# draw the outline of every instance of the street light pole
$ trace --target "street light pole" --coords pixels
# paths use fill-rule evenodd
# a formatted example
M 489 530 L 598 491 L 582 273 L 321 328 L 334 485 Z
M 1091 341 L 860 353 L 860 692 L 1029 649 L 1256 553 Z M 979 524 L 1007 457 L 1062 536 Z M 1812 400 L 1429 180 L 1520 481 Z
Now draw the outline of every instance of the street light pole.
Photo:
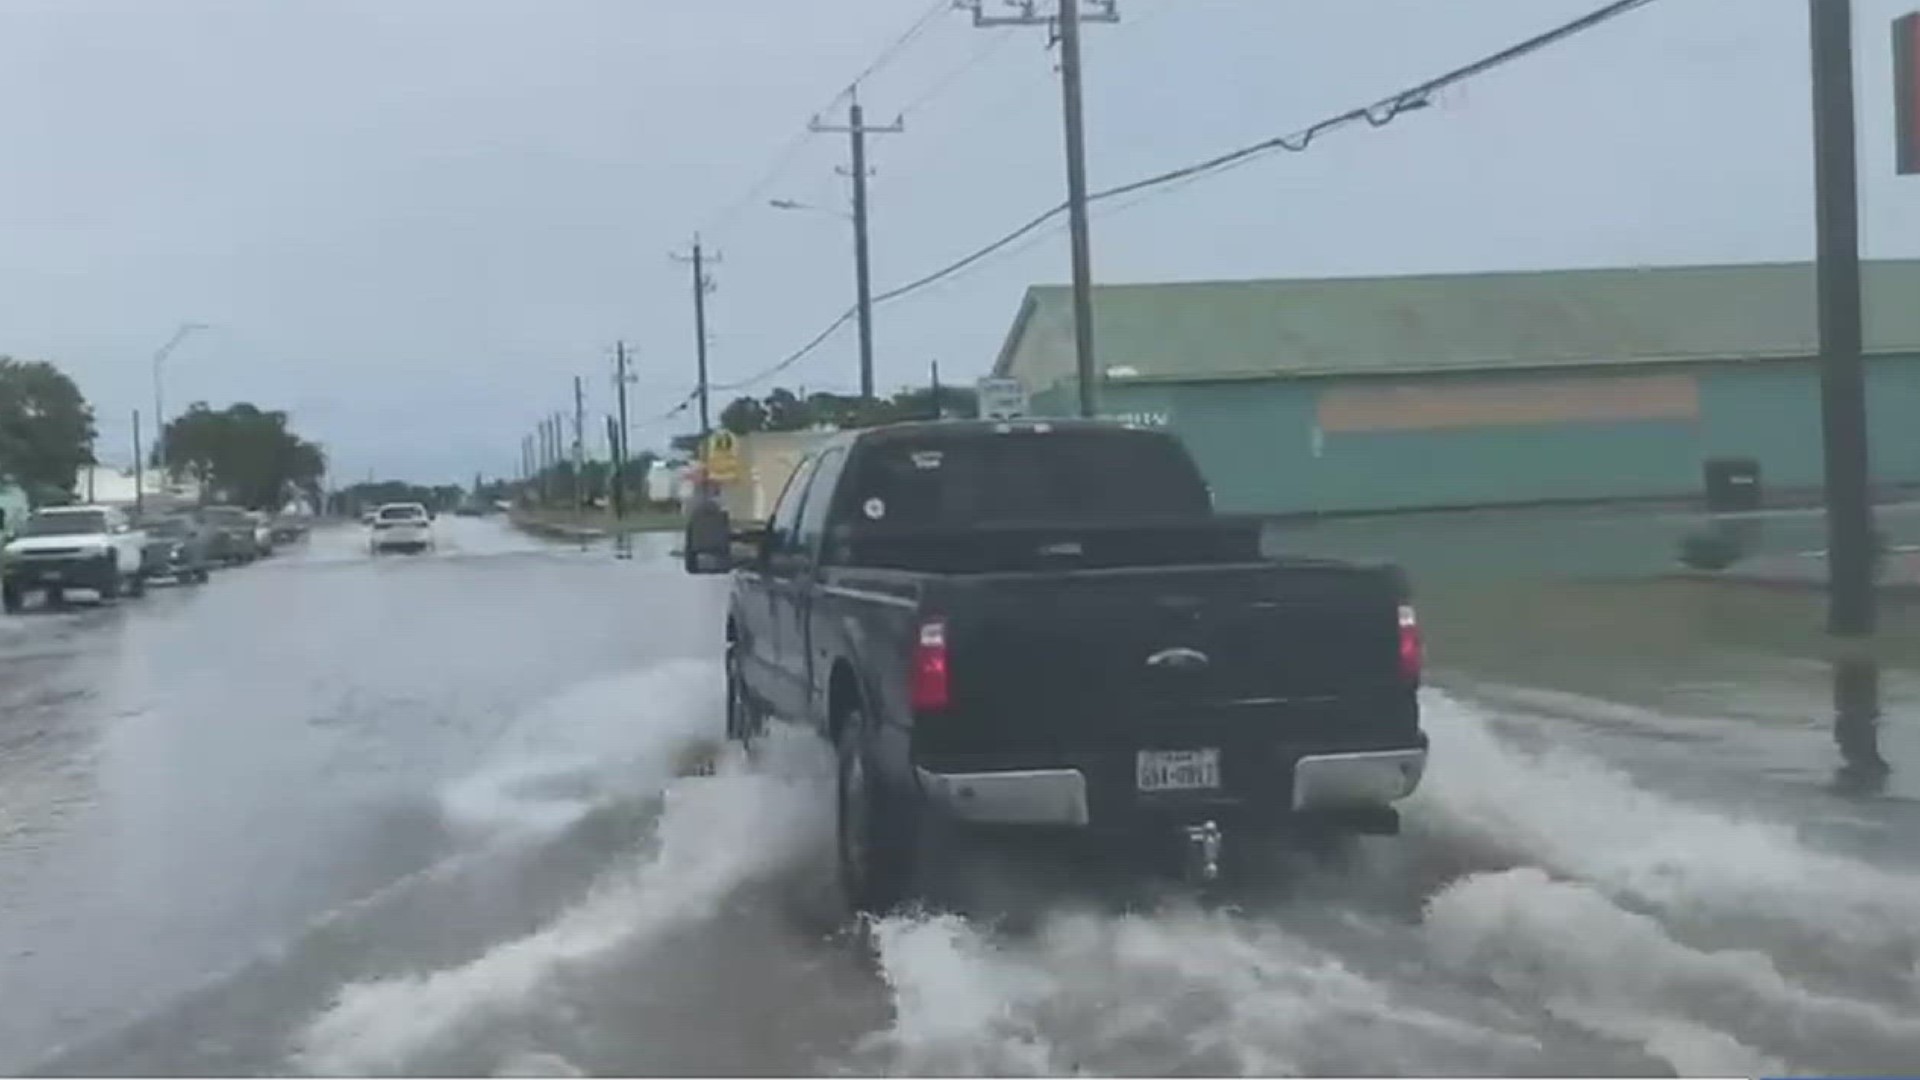
M 1843 776 L 1868 783 L 1885 776 L 1889 767 L 1878 751 L 1879 669 L 1874 649 L 1876 564 L 1863 353 L 1851 0 L 1809 0 L 1812 72 L 1817 245 L 1816 276 L 1828 539 L 1829 631 L 1833 646 L 1834 731 L 1844 762 Z
M 154 454 L 160 459 L 162 468 L 165 468 L 164 441 L 166 424 L 164 406 L 163 379 L 163 365 L 169 354 L 192 333 L 211 328 L 206 324 L 189 322 L 181 324 L 170 339 L 154 355 L 152 361 L 152 373 L 155 408 L 153 422 L 155 427 L 154 444 Z

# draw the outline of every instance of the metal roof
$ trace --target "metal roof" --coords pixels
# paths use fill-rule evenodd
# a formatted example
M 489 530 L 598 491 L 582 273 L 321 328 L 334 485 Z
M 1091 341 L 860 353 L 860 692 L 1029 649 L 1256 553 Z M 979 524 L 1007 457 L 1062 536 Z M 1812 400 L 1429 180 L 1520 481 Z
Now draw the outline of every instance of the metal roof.
M 1759 264 L 1097 286 L 1094 297 L 1095 337 L 1100 362 L 1112 378 L 1191 380 L 1802 357 L 1817 353 L 1814 268 L 1809 262 Z M 1074 374 L 1070 289 L 1064 286 L 1030 287 L 994 369 L 1041 389 Z M 1867 350 L 1872 353 L 1920 352 L 1920 259 L 1864 262 L 1863 293 Z

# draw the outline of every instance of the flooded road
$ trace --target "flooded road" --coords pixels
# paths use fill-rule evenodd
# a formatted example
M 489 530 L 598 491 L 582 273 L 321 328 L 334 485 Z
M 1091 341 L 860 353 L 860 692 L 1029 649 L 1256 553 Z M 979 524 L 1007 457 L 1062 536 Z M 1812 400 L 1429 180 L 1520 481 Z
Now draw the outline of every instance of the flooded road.
M 828 761 L 808 739 L 783 733 L 753 765 L 723 756 L 715 776 L 683 776 L 721 731 L 717 625 L 726 583 L 684 577 L 656 537 L 630 562 L 522 537 L 491 521 L 443 519 L 437 554 L 370 560 L 350 527 L 195 590 L 158 589 L 144 601 L 0 620 L 0 994 L 0 1073 L 788 1074 L 800 1073 L 1435 1074 L 1899 1073 L 1920 1058 L 1919 672 L 1889 670 L 1882 748 L 1897 772 L 1874 798 L 1836 794 L 1816 598 L 1647 582 L 1566 582 L 1551 574 L 1479 573 L 1432 528 L 1410 554 L 1436 671 L 1424 704 L 1436 754 L 1427 784 L 1406 808 L 1407 831 L 1323 861 L 1273 851 L 1220 908 L 1165 890 L 1118 892 L 1042 874 L 1010 879 L 1013 922 L 900 916 L 862 933 L 839 920 L 831 882 Z M 1379 536 L 1319 531 L 1317 547 L 1365 549 Z M 1889 613 L 1889 637 L 1916 634 L 1912 614 Z

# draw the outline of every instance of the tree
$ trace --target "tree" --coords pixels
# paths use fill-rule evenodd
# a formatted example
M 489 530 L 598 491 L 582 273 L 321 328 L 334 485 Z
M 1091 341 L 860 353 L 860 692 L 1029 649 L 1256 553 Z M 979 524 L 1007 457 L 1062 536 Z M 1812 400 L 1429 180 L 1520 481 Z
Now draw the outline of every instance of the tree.
M 724 408 L 720 416 L 721 426 L 737 435 L 744 435 L 767 429 L 768 410 L 759 400 L 752 397 L 744 396 L 735 399 Z
M 93 444 L 96 434 L 92 410 L 72 380 L 52 364 L 42 361 L 20 361 L 0 355 L 0 477 L 21 484 L 36 504 L 73 491 L 79 468 L 95 463 Z
M 204 498 L 217 491 L 225 499 L 255 509 L 278 509 L 293 492 L 301 492 L 318 502 L 320 481 L 327 467 L 321 448 L 298 437 L 288 429 L 286 412 L 261 410 L 250 403 L 236 403 L 217 413 L 204 402 L 195 402 L 186 413 L 166 425 L 164 437 L 164 461 L 156 462 L 174 476 L 189 475 L 201 483 Z

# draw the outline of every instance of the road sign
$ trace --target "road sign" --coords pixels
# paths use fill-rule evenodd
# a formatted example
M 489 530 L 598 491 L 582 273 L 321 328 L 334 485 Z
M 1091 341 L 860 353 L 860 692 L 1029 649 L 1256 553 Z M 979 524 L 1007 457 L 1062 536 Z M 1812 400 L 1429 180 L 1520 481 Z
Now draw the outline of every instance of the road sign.
M 1010 377 L 988 377 L 980 380 L 977 387 L 980 417 L 991 419 L 1011 419 L 1026 416 L 1031 408 L 1026 388 L 1019 379 Z
M 709 437 L 705 448 L 704 461 L 706 474 L 710 480 L 722 483 L 731 482 L 739 478 L 738 441 L 731 431 L 723 429 L 713 432 Z

